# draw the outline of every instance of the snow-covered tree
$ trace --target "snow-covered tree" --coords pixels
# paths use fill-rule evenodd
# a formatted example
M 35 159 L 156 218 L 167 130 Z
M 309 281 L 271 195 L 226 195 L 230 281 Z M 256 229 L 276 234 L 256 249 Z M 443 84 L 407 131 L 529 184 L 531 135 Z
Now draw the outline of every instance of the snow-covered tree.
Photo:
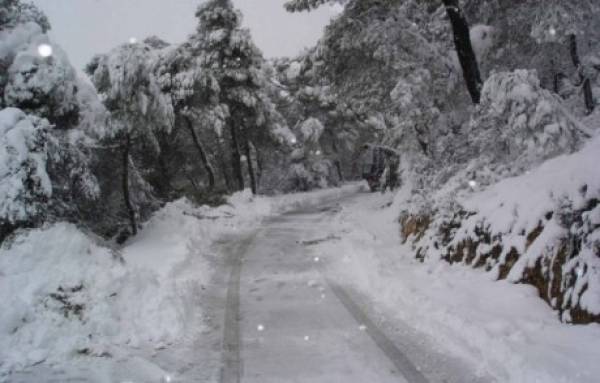
M 46 120 L 31 116 L 16 108 L 7 108 L 0 111 L 0 215 L 1 227 L 0 240 L 4 239 L 5 235 L 10 233 L 15 227 L 36 225 L 45 218 L 48 211 L 48 204 L 53 192 L 52 182 L 47 172 L 47 163 L 49 159 L 49 147 L 56 144 L 49 132 L 50 126 Z
M 157 135 L 158 132 L 170 130 L 173 124 L 173 110 L 170 98 L 162 92 L 158 81 L 154 74 L 154 67 L 157 57 L 156 52 L 146 43 L 123 44 L 105 55 L 96 57 L 88 66 L 87 70 L 101 95 L 105 106 L 111 114 L 110 130 L 107 134 L 107 141 L 115 144 L 120 148 L 121 162 L 121 176 L 123 199 L 130 223 L 131 234 L 137 234 L 139 206 L 150 192 L 149 188 L 133 158 L 132 151 L 146 151 L 158 155 L 160 151 Z
M 249 31 L 241 27 L 241 14 L 235 10 L 230 0 L 210 0 L 199 7 L 196 15 L 200 22 L 195 35 L 189 39 L 192 49 L 201 51 L 201 63 L 205 78 L 214 79 L 218 104 L 227 106 L 227 116 L 224 125 L 229 132 L 230 139 L 232 167 L 236 184 L 234 189 L 241 190 L 244 186 L 244 179 L 242 164 L 242 156 L 246 159 L 251 188 L 255 193 L 257 189 L 257 177 L 255 161 L 253 161 L 252 148 L 259 151 L 263 142 L 269 142 L 279 127 L 277 113 L 265 90 L 265 81 L 261 68 L 264 62 L 261 53 L 252 41 Z M 219 106 L 217 115 L 225 115 L 223 107 Z
M 465 2 L 465 11 L 473 21 L 493 28 L 493 45 L 485 71 L 511 70 L 526 68 L 537 69 L 543 86 L 566 97 L 564 90 L 574 84 L 581 89 L 586 113 L 590 113 L 595 104 L 589 80 L 594 71 L 579 56 L 583 57 L 597 49 L 600 35 L 595 21 L 600 17 L 600 4 L 592 0 L 558 1 L 548 1 L 541 4 L 536 1 L 526 1 L 514 3 L 491 0 Z
M 41 45 L 50 43 L 47 36 L 41 33 L 34 32 L 31 36 L 32 41 L 15 55 L 7 72 L 7 79 L 4 89 L 4 104 L 8 106 L 17 107 L 45 118 L 64 129 L 75 127 L 79 122 L 79 108 L 77 96 L 78 88 L 78 80 L 74 69 L 70 64 L 64 52 L 57 46 L 52 47 L 52 57 L 41 57 L 38 50 Z M 35 29 L 29 24 L 19 26 L 14 33 L 31 32 Z
M 450 23 L 456 51 L 466 85 L 472 100 L 475 104 L 479 103 L 482 81 L 476 56 L 471 43 L 469 25 L 458 0 L 442 0 Z M 361 25 L 354 24 L 352 14 L 365 14 L 371 17 L 380 16 L 375 23 L 368 25 L 368 29 L 375 30 L 386 24 L 385 14 L 391 14 L 385 10 L 396 9 L 403 9 L 412 13 L 426 13 L 431 4 L 422 4 L 413 0 L 389 0 L 369 2 L 358 0 L 341 1 L 337 0 L 291 0 L 284 5 L 290 12 L 308 10 L 327 3 L 345 3 L 348 18 L 347 23 L 350 28 L 361 28 Z M 414 14 L 409 25 L 416 28 L 415 20 L 422 22 L 423 17 L 418 15 L 415 19 Z M 409 27 L 404 23 L 388 29 L 396 29 Z M 401 21 L 397 17 L 392 21 Z M 393 48 L 387 52 L 393 52 L 396 48 Z M 387 24 L 392 20 L 388 19 Z
M 592 113 L 596 104 L 592 90 L 591 81 L 583 66 L 579 55 L 578 40 L 579 36 L 585 34 L 586 30 L 590 25 L 589 20 L 596 20 L 600 15 L 600 5 L 597 1 L 591 0 L 579 0 L 568 2 L 553 0 L 545 3 L 543 7 L 538 7 L 537 12 L 534 14 L 535 22 L 532 28 L 531 34 L 533 38 L 540 42 L 556 41 L 569 46 L 569 55 L 575 68 L 583 92 L 585 107 L 588 114 Z M 595 30 L 598 26 L 592 26 Z
M 4 147 L 2 183 L 6 188 L 0 202 L 5 205 L 2 219 L 7 229 L 37 225 L 49 219 L 83 220 L 87 206 L 97 198 L 99 191 L 96 177 L 91 172 L 88 144 L 93 141 L 88 135 L 101 118 L 102 112 L 94 93 L 83 85 L 62 49 L 51 41 L 45 32 L 50 28 L 46 18 L 35 6 L 17 1 L 4 1 L 2 11 L 2 26 L 0 30 L 0 107 L 5 118 L 3 132 Z
M 34 23 L 41 27 L 44 33 L 50 29 L 50 25 L 47 18 L 35 5 L 28 3 L 24 3 L 20 0 L 0 0 L 0 31 L 7 29 L 13 28 L 19 24 L 24 24 L 30 22 Z
M 202 47 L 193 43 L 193 34 L 192 39 L 165 53 L 161 58 L 157 69 L 162 91 L 166 93 L 171 99 L 175 115 L 175 126 L 177 130 L 180 126 L 187 132 L 199 157 L 201 164 L 199 171 L 204 171 L 208 179 L 208 189 L 212 190 L 216 186 L 217 178 L 211 153 L 207 150 L 209 138 L 218 143 L 222 138 L 222 134 L 228 115 L 228 109 L 226 105 L 220 102 L 219 95 L 220 88 L 218 82 L 211 72 L 203 69 L 202 64 Z

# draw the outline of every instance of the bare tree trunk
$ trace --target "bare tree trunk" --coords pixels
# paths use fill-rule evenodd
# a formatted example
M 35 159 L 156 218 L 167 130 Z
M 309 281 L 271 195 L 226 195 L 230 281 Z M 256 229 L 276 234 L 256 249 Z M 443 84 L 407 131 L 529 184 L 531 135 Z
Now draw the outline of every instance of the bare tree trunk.
M 578 50 L 577 38 L 575 34 L 569 35 L 570 52 L 572 61 L 578 72 L 580 80 L 582 83 L 584 98 L 585 105 L 587 114 L 591 114 L 595 108 L 595 103 L 590 79 L 586 77 L 579 57 Z
M 340 182 L 344 182 L 344 177 L 341 164 L 339 151 L 337 146 L 336 141 L 335 135 L 331 131 L 331 144 L 332 150 L 335 156 L 334 164 L 336 168 Z
M 122 175 L 122 179 L 123 195 L 125 204 L 129 217 L 132 235 L 137 235 L 137 224 L 135 210 L 131 201 L 129 185 L 129 162 L 131 143 L 131 139 L 129 134 L 127 134 L 125 140 L 125 146 L 124 144 L 122 163 L 123 168 Z
M 245 147 L 245 152 L 248 169 L 250 180 L 250 184 L 253 195 L 257 195 L 257 182 L 253 163 L 251 154 L 250 145 L 249 141 L 246 138 Z
M 237 186 L 235 190 L 239 191 L 244 189 L 244 179 L 242 171 L 241 155 L 240 152 L 238 132 L 233 121 L 230 124 L 230 130 L 232 142 L 231 143 L 231 154 L 232 166 L 235 178 L 237 182 Z
M 254 149 L 256 154 L 256 159 L 257 167 L 256 171 L 257 175 L 257 183 L 260 184 L 260 180 L 261 180 L 264 169 L 263 168 L 263 162 L 264 162 L 262 158 L 261 153 L 256 146 L 251 141 L 251 145 Z
M 473 49 L 470 37 L 470 32 L 468 23 L 459 5 L 459 0 L 442 0 L 451 23 L 453 31 L 455 45 L 459 61 L 462 68 L 464 78 L 470 95 L 474 104 L 479 104 L 481 97 L 482 80 L 476 56 Z
M 230 176 L 225 155 L 217 156 L 219 163 L 220 168 L 225 182 L 225 186 L 228 192 L 230 192 L 233 190 L 231 177 Z M 224 144 L 222 138 L 218 138 L 219 150 L 220 153 L 227 153 L 224 149 Z
M 209 190 L 213 190 L 215 186 L 215 174 L 214 170 L 207 157 L 206 152 L 203 147 L 195 130 L 192 122 L 189 117 L 185 117 L 186 124 L 191 134 L 194 143 L 198 151 L 204 168 L 208 176 L 209 180 Z

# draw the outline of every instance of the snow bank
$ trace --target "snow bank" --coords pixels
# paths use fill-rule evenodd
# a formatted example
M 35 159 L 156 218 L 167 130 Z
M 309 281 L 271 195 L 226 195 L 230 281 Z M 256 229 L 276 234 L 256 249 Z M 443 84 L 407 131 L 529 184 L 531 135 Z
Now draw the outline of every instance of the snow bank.
M 116 302 L 124 298 L 119 295 L 124 287 L 127 271 L 110 250 L 97 245 L 73 225 L 58 224 L 47 228 L 32 230 L 16 238 L 12 244 L 3 246 L 0 252 L 0 298 L 4 304 L 4 309 L 0 311 L 0 375 L 42 362 L 53 363 L 87 349 L 94 353 L 109 352 L 105 348 L 120 332 L 121 321 Z
M 336 236 L 339 240 L 320 243 L 312 248 L 339 283 L 353 285 L 384 308 L 383 313 L 416 329 L 427 336 L 441 351 L 464 359 L 483 375 L 491 376 L 502 382 L 524 383 L 529 382 L 557 383 L 576 382 L 589 383 L 596 382 L 600 373 L 598 340 L 600 336 L 600 326 L 596 324 L 584 326 L 567 326 L 558 321 L 549 307 L 538 298 L 536 290 L 532 286 L 493 280 L 490 275 L 459 265 L 452 266 L 444 262 L 431 261 L 424 264 L 414 258 L 414 251 L 408 246 L 402 245 L 398 235 L 397 210 L 390 206 L 390 197 L 372 195 L 344 207 L 341 213 L 328 226 L 332 232 L 319 234 Z
M 226 205 L 215 208 L 194 206 L 185 199 L 168 204 L 151 218 L 137 237 L 133 238 L 120 250 L 116 250 L 85 234 L 73 225 L 61 223 L 39 229 L 24 231 L 0 249 L 0 300 L 5 304 L 0 313 L 0 382 L 10 378 L 10 374 L 38 364 L 66 368 L 82 358 L 91 356 L 87 363 L 104 363 L 114 359 L 114 370 L 122 368 L 119 362 L 138 351 L 144 355 L 182 341 L 183 337 L 193 338 L 205 331 L 203 302 L 200 293 L 211 277 L 211 264 L 206 256 L 216 240 L 228 234 L 238 234 L 256 229 L 264 218 L 353 193 L 361 188 L 361 184 L 352 184 L 342 188 L 273 197 L 253 197 L 249 190 L 232 195 Z

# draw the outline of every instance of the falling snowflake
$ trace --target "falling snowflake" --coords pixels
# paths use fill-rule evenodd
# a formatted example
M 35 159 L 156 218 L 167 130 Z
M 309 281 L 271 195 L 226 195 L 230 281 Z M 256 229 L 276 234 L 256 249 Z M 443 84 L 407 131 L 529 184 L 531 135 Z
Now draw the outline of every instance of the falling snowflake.
M 48 57 L 52 56 L 53 52 L 53 49 L 51 45 L 47 44 L 40 44 L 38 47 L 38 53 L 40 56 L 45 58 Z

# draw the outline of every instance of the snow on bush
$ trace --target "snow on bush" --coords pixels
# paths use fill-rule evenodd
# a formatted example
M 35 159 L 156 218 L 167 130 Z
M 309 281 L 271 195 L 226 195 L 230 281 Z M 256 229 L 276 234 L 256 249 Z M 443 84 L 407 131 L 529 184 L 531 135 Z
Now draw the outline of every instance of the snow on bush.
M 15 225 L 19 223 L 35 221 L 42 217 L 46 209 L 48 201 L 52 195 L 52 184 L 46 168 L 48 159 L 48 144 L 52 139 L 48 132 L 49 126 L 47 121 L 27 115 L 18 109 L 8 108 L 0 111 L 0 221 L 4 224 Z
M 470 160 L 469 168 L 476 180 L 479 171 L 483 177 L 494 177 L 491 179 L 481 179 L 476 181 L 489 183 L 508 176 L 520 174 L 545 160 L 564 153 L 571 153 L 580 148 L 585 139 L 591 134 L 569 114 L 554 95 L 541 87 L 535 72 L 522 70 L 511 72 L 505 72 L 492 75 L 485 83 L 482 92 L 481 105 L 474 114 L 469 127 L 471 132 L 465 155 Z
M 321 122 L 318 119 L 310 117 L 300 125 L 300 131 L 304 140 L 309 143 L 317 143 L 321 137 L 325 129 Z

